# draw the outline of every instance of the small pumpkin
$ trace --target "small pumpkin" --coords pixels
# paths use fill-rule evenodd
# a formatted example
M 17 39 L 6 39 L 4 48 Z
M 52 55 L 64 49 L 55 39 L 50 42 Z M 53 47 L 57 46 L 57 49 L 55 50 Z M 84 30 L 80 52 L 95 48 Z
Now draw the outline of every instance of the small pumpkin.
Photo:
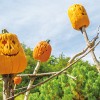
M 37 44 L 33 51 L 33 58 L 42 62 L 45 62 L 49 59 L 51 52 L 52 49 L 50 43 L 49 45 L 50 40 L 46 40 L 48 41 L 42 41 Z
M 20 76 L 18 76 L 14 77 L 13 81 L 14 79 L 14 84 L 18 85 L 19 84 L 21 83 L 22 79 Z
M 89 23 L 90 23 L 89 20 L 88 16 L 85 9 L 82 5 L 78 4 L 76 4 L 72 5 L 71 7 L 69 7 L 68 11 L 68 15 L 70 19 L 72 26 L 74 29 L 79 30 L 83 27 L 88 27 Z
M 17 37 L 18 36 L 12 33 L 9 33 L 5 28 L 3 31 L 3 34 L 0 34 L 0 74 L 8 74 L 19 73 L 25 70 L 26 66 L 27 66 L 27 62 L 23 48 L 22 48 L 20 43 Z

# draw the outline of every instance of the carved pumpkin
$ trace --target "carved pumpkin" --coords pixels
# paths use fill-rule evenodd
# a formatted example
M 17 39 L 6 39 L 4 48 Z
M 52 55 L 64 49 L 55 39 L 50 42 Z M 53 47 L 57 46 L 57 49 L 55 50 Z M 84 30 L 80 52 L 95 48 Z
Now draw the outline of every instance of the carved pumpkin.
M 44 62 L 48 60 L 50 56 L 51 52 L 51 48 L 52 50 L 50 43 L 49 45 L 50 40 L 46 40 L 48 41 L 42 41 L 38 43 L 33 51 L 33 58 L 42 62 Z
M 71 7 L 69 7 L 68 11 L 68 15 L 70 19 L 72 25 L 74 29 L 79 30 L 84 26 L 84 27 L 88 27 L 89 23 L 89 19 L 85 9 L 82 5 L 78 4 L 76 4 L 72 5 Z
M 16 35 L 11 33 L 8 33 L 4 28 L 3 34 L 0 34 L 0 74 L 8 74 L 19 73 L 25 70 L 27 63 L 25 55 L 20 43 Z
M 14 80 L 14 84 L 18 84 L 17 85 L 21 83 L 22 79 L 21 77 L 17 76 L 12 80 Z

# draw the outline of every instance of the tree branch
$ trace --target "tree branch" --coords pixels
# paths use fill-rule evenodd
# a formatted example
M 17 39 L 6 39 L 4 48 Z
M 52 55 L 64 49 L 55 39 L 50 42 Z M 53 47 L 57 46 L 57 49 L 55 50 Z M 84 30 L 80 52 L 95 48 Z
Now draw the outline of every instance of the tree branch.
M 97 32 L 97 35 L 89 42 L 90 44 L 90 48 L 95 45 L 96 40 L 99 38 L 99 32 Z
M 36 66 L 33 72 L 33 75 L 37 74 L 38 71 L 40 67 L 40 61 L 38 61 Z M 31 88 L 32 84 L 34 83 L 35 77 L 31 78 L 31 79 L 27 87 L 27 89 Z M 29 95 L 30 91 L 27 91 L 25 94 L 24 100 L 28 100 Z
M 99 30 L 100 26 L 99 25 L 97 35 L 91 40 L 89 46 L 87 46 L 84 50 L 72 57 L 69 61 L 69 63 L 72 63 L 75 59 L 76 58 L 83 54 L 87 51 L 89 47 L 93 47 L 94 46 L 96 41 L 99 37 Z
M 86 43 L 89 48 L 89 50 L 93 47 L 95 43 L 92 44 L 92 42 L 91 44 L 88 38 L 88 36 L 84 27 L 82 27 L 81 31 L 84 37 Z M 100 71 L 100 62 L 98 61 L 94 52 L 94 49 L 91 50 L 91 55 L 95 64 L 98 71 L 99 73 Z M 93 39 L 96 40 L 98 38 Z M 97 36 L 98 36 L 98 35 L 97 34 Z
M 14 91 L 18 90 L 27 89 L 27 86 L 24 87 L 16 89 L 14 89 Z M 34 86 L 33 84 L 32 86 Z
M 87 46 L 84 50 L 79 53 L 78 53 L 69 60 L 68 62 L 71 63 L 75 60 L 75 58 L 85 53 L 88 49 L 88 48 Z
M 34 74 L 20 74 L 16 76 L 21 76 L 21 77 L 25 76 L 29 76 L 31 78 L 36 77 L 40 77 L 52 75 L 58 73 L 60 71 L 56 72 L 50 72 L 46 73 Z M 68 74 L 66 74 L 67 76 L 72 78 L 72 79 L 76 80 L 76 77 L 72 76 Z M 65 73 L 66 73 L 66 71 L 62 72 Z
M 69 68 L 81 59 L 91 52 L 91 50 L 93 50 L 100 42 L 100 41 L 94 46 L 86 53 L 75 61 L 70 64 L 66 67 L 57 73 L 51 76 L 47 79 L 35 85 L 28 89 L 24 91 L 20 92 L 14 96 L 13 96 L 9 98 L 7 98 L 7 100 L 11 98 L 14 98 L 20 95 L 20 94 L 24 94 L 26 92 L 31 90 L 32 89 L 45 83 L 57 76 L 61 74 L 63 72 Z

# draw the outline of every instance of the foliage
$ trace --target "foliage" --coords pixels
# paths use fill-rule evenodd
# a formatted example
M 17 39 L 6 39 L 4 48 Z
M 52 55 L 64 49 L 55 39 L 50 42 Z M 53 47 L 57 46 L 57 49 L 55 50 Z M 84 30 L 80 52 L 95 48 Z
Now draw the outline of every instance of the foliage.
M 71 72 L 70 73 L 72 75 L 78 78 L 76 79 L 78 80 L 74 80 L 70 78 L 65 74 L 61 74 L 61 75 L 55 78 L 51 81 L 48 82 L 44 84 L 40 87 L 39 88 L 39 92 L 34 93 L 30 95 L 30 98 L 33 98 L 32 100 L 38 100 L 36 99 L 41 100 L 67 100 L 65 99 L 70 100 L 99 100 L 100 98 L 100 74 L 97 73 L 95 66 L 92 66 L 87 62 L 80 61 L 74 65 Z M 68 71 L 66 72 L 69 73 Z M 30 100 L 32 99 L 28 99 Z
M 2 82 L 0 80 L 0 100 L 4 99 L 2 97 L 2 89 L 1 85 L 2 87 Z
M 16 96 L 15 100 L 24 100 L 24 95 L 21 95 L 17 97 Z

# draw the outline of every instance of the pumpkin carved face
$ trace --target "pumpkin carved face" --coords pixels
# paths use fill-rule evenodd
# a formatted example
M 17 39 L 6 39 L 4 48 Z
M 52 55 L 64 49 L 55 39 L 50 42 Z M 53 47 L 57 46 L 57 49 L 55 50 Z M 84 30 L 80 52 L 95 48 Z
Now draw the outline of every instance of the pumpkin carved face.
M 71 7 L 69 7 L 68 11 L 68 15 L 70 19 L 72 25 L 74 29 L 79 30 L 84 26 L 84 27 L 88 27 L 89 23 L 89 19 L 85 9 L 82 5 L 78 4 L 76 4 L 72 5 Z
M 33 51 L 33 58 L 42 62 L 44 62 L 48 60 L 50 56 L 51 52 L 51 48 L 52 50 L 50 43 L 49 45 L 49 40 L 47 41 L 42 41 L 37 44 Z
M 25 55 L 20 43 L 16 35 L 15 34 L 9 33 L 6 31 L 2 34 L 0 34 L 0 74 L 6 74 L 19 73 L 25 70 L 25 69 L 27 65 L 27 63 Z
M 8 34 L 8 33 L 4 34 L 0 34 L 0 47 L 2 54 L 6 55 L 7 56 L 14 56 L 18 54 L 19 52 L 19 46 L 20 44 L 18 40 L 16 35 L 11 33 Z

